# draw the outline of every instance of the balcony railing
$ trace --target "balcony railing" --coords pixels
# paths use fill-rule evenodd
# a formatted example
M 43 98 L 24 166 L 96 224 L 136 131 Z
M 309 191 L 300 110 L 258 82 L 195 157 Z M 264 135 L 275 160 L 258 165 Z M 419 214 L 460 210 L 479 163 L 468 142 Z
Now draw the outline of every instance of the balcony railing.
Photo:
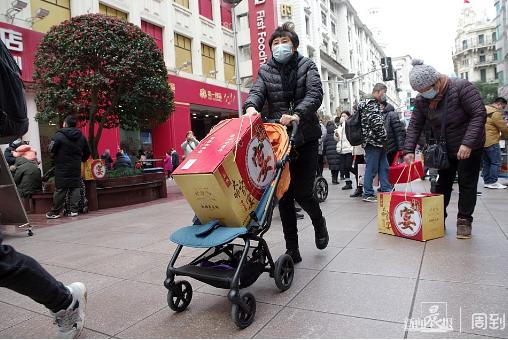
M 491 39 L 484 39 L 483 41 L 479 41 L 479 39 L 474 39 L 473 41 L 469 40 L 468 40 L 466 45 L 462 44 L 456 46 L 454 54 L 458 54 L 467 50 L 474 49 L 483 48 L 493 46 L 491 47 L 495 47 L 496 41 Z
M 498 61 L 493 58 L 487 58 L 484 60 L 476 59 L 474 62 L 474 67 L 483 67 L 492 65 L 496 65 Z

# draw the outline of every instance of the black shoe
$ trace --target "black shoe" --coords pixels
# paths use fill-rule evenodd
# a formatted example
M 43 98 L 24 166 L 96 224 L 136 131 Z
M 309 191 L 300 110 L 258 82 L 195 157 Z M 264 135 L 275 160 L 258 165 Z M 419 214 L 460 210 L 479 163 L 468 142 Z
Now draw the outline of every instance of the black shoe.
M 328 244 L 329 240 L 329 236 L 326 225 L 326 220 L 323 216 L 322 219 L 319 224 L 320 225 L 314 226 L 315 232 L 315 243 L 317 248 L 321 250 L 326 248 Z
M 302 259 L 298 248 L 294 249 L 291 249 L 286 251 L 286 255 L 287 254 L 293 259 L 293 263 L 296 264 L 302 261 Z
M 342 190 L 351 190 L 352 188 L 352 184 L 349 182 L 347 182 L 345 186 L 342 187 Z
M 362 197 L 363 193 L 363 189 L 361 187 L 357 187 L 357 188 L 354 193 L 349 196 L 353 198 Z
M 304 219 L 304 214 L 300 213 L 296 213 L 297 220 Z

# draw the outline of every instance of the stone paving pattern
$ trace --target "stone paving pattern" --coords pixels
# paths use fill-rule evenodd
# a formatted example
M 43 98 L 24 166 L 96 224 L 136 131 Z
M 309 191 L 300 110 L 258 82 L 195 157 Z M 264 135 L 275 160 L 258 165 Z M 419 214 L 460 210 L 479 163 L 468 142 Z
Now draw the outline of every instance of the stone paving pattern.
M 445 237 L 424 243 L 378 234 L 376 220 L 376 205 L 349 198 L 349 192 L 341 191 L 339 186 L 330 186 L 330 196 L 322 205 L 330 233 L 330 245 L 325 251 L 315 249 L 313 230 L 307 215 L 300 223 L 300 239 L 303 262 L 297 265 L 296 276 L 292 288 L 281 294 L 272 280 L 265 274 L 248 290 L 254 293 L 258 303 L 255 323 L 245 330 L 237 330 L 230 317 L 230 305 L 225 296 L 227 292 L 190 280 L 194 290 L 193 299 L 187 311 L 177 315 L 168 308 L 166 300 L 167 291 L 162 284 L 170 257 L 176 246 L 167 240 L 169 234 L 182 226 L 188 225 L 193 214 L 186 201 L 176 194 L 170 199 L 120 210 L 106 211 L 80 219 L 61 219 L 59 224 L 36 229 L 33 237 L 10 233 L 4 241 L 40 261 L 48 271 L 66 284 L 79 280 L 87 285 L 89 293 L 86 323 L 82 338 L 381 338 L 508 338 L 508 329 L 472 329 L 472 313 L 508 314 L 508 207 L 506 202 L 508 191 L 483 191 L 483 196 L 478 198 L 472 240 L 456 240 L 454 221 L 458 192 L 454 190 Z M 29 299 L 0 287 L 0 338 L 51 338 L 55 333 L 48 310 Z M 447 302 L 448 317 L 453 318 L 453 333 L 436 333 L 405 332 L 404 319 L 421 317 L 421 302 Z M 275 258 L 285 251 L 280 220 L 276 209 L 272 228 L 266 236 Z M 184 249 L 180 264 L 199 254 L 195 249 Z M 416 184 L 428 188 L 428 181 Z M 174 184 L 170 183 L 170 189 L 175 192 Z

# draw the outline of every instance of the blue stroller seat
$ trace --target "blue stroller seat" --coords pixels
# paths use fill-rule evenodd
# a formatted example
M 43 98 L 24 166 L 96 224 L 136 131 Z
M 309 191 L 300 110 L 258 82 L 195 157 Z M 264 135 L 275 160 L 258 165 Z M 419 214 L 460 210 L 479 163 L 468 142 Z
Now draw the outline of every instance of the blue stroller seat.
M 194 225 L 178 229 L 170 236 L 170 240 L 175 243 L 183 246 L 195 248 L 209 248 L 219 246 L 227 243 L 235 239 L 239 236 L 247 233 L 247 228 L 243 227 L 224 227 L 218 220 L 213 220 L 206 224 L 202 225 Z

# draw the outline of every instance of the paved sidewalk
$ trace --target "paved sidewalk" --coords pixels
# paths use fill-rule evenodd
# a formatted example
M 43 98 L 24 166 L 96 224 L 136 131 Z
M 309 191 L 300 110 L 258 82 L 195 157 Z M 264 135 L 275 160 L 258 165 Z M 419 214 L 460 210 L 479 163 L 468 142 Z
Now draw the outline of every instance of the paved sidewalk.
M 193 214 L 185 201 L 181 199 L 79 220 L 35 230 L 35 235 L 29 239 L 22 234 L 6 236 L 5 242 L 34 257 L 63 282 L 83 281 L 89 288 L 89 305 L 83 338 L 251 338 L 356 338 L 360 337 L 391 338 L 451 338 L 508 337 L 507 326 L 496 322 L 496 317 L 508 313 L 508 191 L 488 191 L 482 188 L 483 194 L 478 201 L 472 239 L 460 241 L 455 238 L 454 218 L 449 218 L 446 237 L 424 243 L 378 234 L 376 223 L 376 205 L 349 198 L 349 192 L 340 191 L 340 186 L 330 186 L 330 197 L 321 205 L 327 218 L 331 238 L 329 247 L 323 251 L 315 249 L 313 232 L 308 216 L 301 222 L 300 235 L 303 262 L 297 265 L 295 281 L 290 290 L 281 294 L 266 273 L 250 288 L 258 302 L 255 323 L 245 330 L 236 330 L 230 317 L 230 305 L 225 297 L 226 291 L 214 289 L 193 280 L 194 297 L 187 311 L 176 315 L 168 308 L 166 300 L 167 291 L 162 284 L 169 259 L 175 247 L 167 239 L 170 233 L 180 227 L 188 224 Z M 43 307 L 27 298 L 0 288 L 0 338 L 47 338 L 53 336 L 54 331 L 49 314 Z M 416 322 L 428 315 L 429 302 L 446 310 L 454 331 L 446 334 L 438 333 L 405 332 L 404 319 L 411 318 Z M 276 258 L 284 249 L 280 220 L 276 211 L 273 226 L 266 237 Z M 455 216 L 457 193 L 455 189 L 449 215 Z M 189 260 L 198 252 L 187 248 L 183 260 Z M 476 323 L 472 325 L 473 313 L 478 313 Z M 482 319 L 486 316 L 487 324 L 483 328 Z

